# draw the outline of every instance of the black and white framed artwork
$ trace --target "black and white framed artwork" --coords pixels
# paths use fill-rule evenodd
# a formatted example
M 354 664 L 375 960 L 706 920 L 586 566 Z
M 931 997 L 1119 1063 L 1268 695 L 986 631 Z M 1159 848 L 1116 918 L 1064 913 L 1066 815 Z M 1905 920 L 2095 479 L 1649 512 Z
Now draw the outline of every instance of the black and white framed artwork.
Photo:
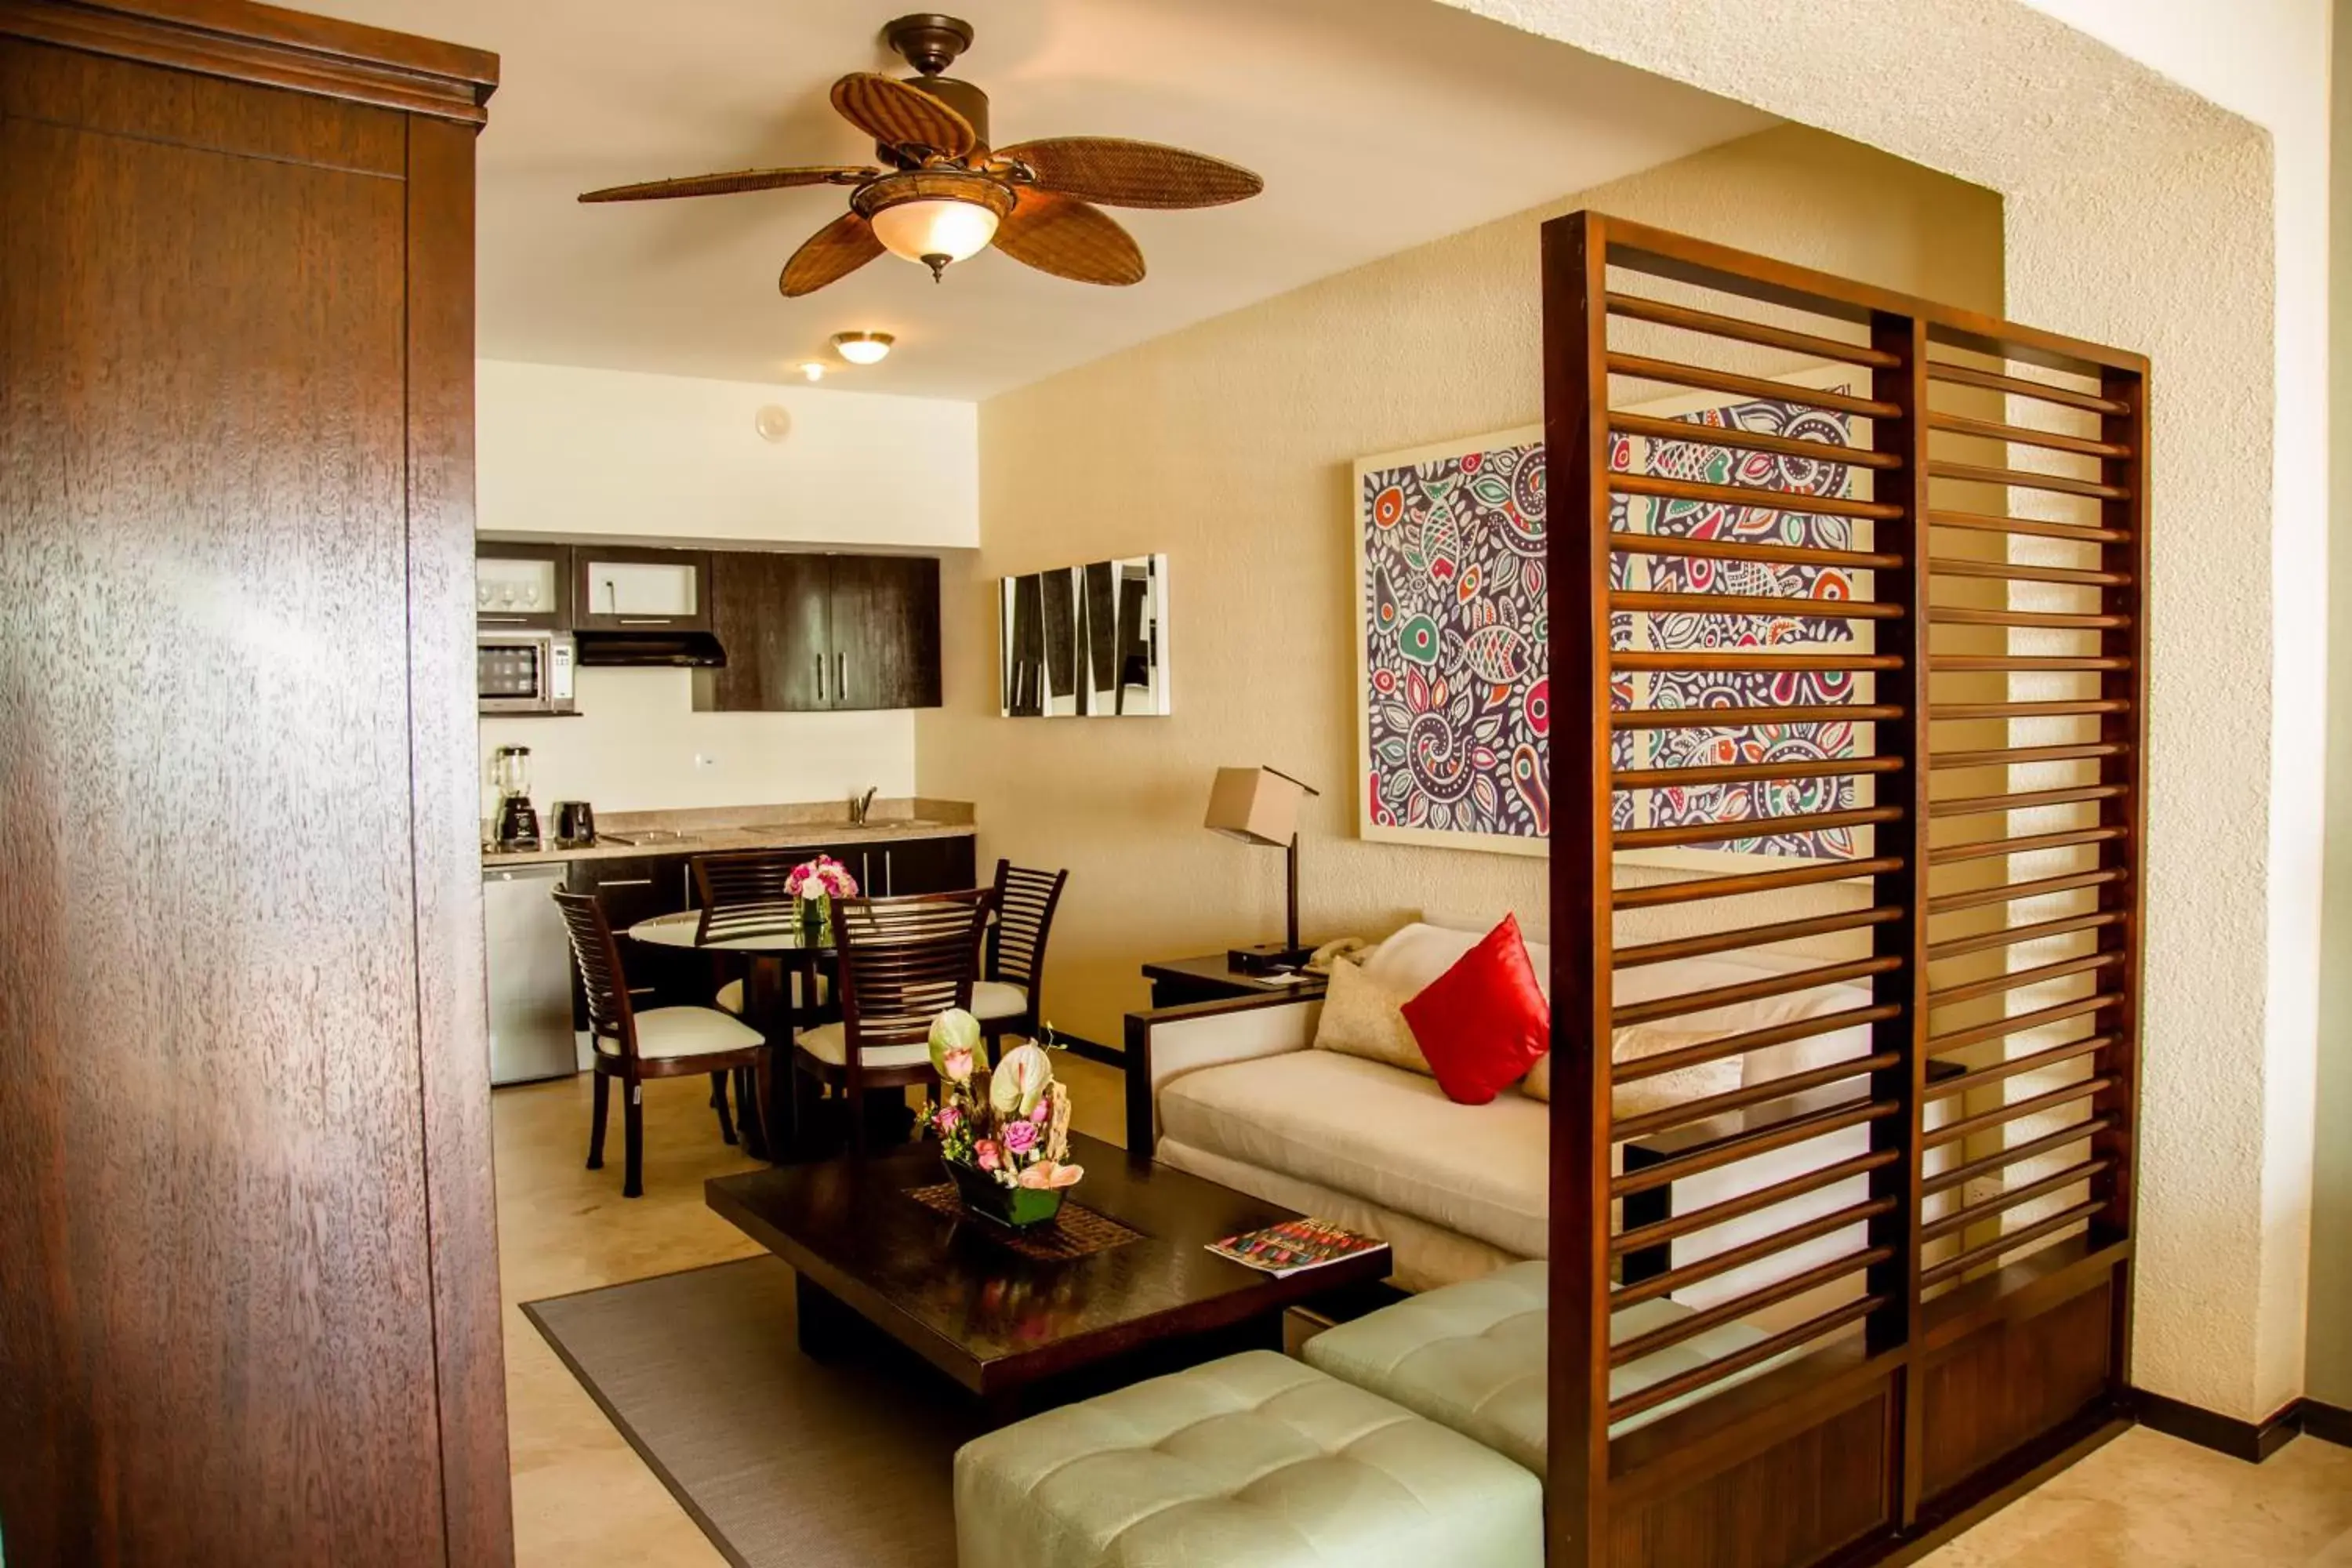
M 1000 630 L 1001 712 L 1007 717 L 1164 716 L 1171 711 L 1168 657 L 1168 559 L 1164 554 L 1106 561 L 1003 579 Z

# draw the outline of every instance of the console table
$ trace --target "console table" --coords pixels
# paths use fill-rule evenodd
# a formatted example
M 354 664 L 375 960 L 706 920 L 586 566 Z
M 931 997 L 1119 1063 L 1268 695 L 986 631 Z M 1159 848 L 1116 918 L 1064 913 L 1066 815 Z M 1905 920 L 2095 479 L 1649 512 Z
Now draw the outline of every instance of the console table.
M 1232 970 L 1223 952 L 1144 963 L 1140 971 L 1152 984 L 1151 1006 L 1156 1009 L 1237 997 L 1279 994 L 1318 998 L 1325 994 L 1328 983 L 1323 975 L 1300 973 L 1291 977 L 1253 975 Z

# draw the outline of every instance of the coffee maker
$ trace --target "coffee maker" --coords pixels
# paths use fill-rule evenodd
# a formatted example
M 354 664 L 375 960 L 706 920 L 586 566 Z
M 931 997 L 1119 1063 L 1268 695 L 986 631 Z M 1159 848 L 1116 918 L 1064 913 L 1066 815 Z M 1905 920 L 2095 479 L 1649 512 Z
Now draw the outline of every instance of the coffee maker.
M 495 845 L 501 850 L 537 850 L 542 847 L 536 812 L 530 797 L 530 749 L 522 746 L 509 745 L 497 748 L 492 763 L 492 781 L 501 793 L 494 820 Z

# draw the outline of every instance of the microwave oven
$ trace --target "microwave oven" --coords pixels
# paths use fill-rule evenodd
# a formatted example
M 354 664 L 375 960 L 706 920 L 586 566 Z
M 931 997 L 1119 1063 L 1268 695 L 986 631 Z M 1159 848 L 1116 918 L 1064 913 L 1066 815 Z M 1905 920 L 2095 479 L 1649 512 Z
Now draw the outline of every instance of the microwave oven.
M 574 711 L 575 647 L 572 637 L 567 633 L 535 630 L 481 630 L 478 632 L 478 710 L 483 714 L 569 714 Z

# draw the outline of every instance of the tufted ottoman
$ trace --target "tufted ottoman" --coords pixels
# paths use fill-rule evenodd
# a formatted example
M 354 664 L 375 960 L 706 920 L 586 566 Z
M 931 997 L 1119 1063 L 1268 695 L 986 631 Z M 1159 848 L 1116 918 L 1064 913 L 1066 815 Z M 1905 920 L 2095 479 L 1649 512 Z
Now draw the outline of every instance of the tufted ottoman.
M 1536 1477 L 1481 1446 L 1381 1398 L 1270 1352 L 1250 1352 L 1032 1417 L 965 1445 L 954 1460 L 954 1489 L 960 1568 L 1295 1568 L 1328 1564 L 1354 1568 L 1459 1563 L 1492 1568 L 1538 1568 L 1543 1562 L 1541 1488 Z
M 1303 1348 L 1307 1362 L 1335 1377 L 1383 1396 L 1507 1456 L 1540 1477 L 1545 1471 L 1548 1442 L 1547 1339 L 1549 1329 L 1549 1264 L 1534 1260 L 1512 1265 L 1475 1279 L 1432 1290 L 1316 1335 Z M 1708 1330 L 1611 1372 L 1612 1399 L 1753 1344 L 1766 1336 L 1745 1323 L 1734 1322 Z M 1657 1299 L 1613 1313 L 1611 1337 L 1620 1342 L 1693 1315 L 1693 1309 Z M 1680 1396 L 1613 1425 L 1612 1435 L 1629 1431 L 1778 1363 L 1776 1359 L 1706 1390 Z

